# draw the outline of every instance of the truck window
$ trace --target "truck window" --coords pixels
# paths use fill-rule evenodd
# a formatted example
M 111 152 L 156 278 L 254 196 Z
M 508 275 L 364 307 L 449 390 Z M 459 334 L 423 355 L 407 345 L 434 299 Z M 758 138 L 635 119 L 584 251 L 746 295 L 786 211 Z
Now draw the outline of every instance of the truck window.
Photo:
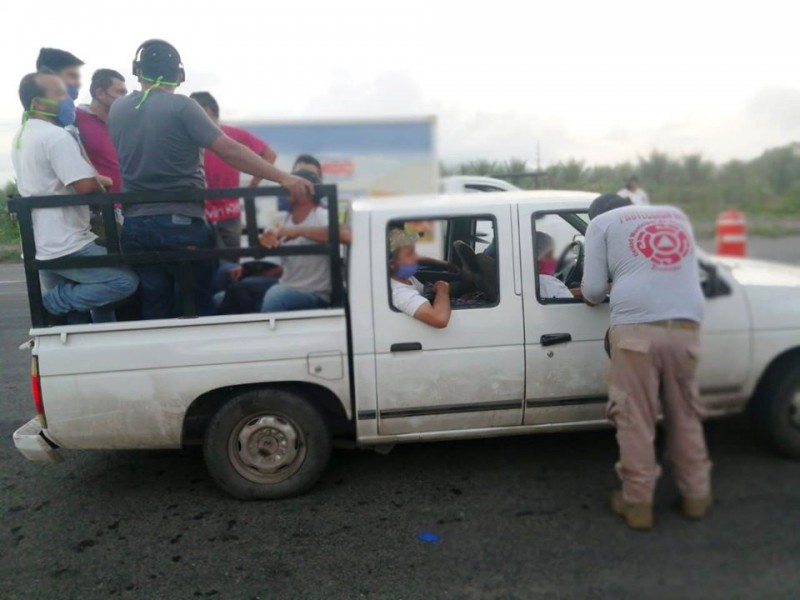
M 588 215 L 584 212 L 575 212 L 562 211 L 547 213 L 535 213 L 532 218 L 533 238 L 533 253 L 536 276 L 537 299 L 542 304 L 581 303 L 579 290 L 583 272 L 584 236 L 588 222 Z
M 498 249 L 496 235 L 496 221 L 492 216 L 456 217 L 430 220 L 391 221 L 387 227 L 386 247 L 387 283 L 394 277 L 422 287 L 422 294 L 431 301 L 434 297 L 433 287 L 436 282 L 442 280 L 450 284 L 453 309 L 465 309 L 486 308 L 497 305 L 499 301 Z M 406 235 L 406 246 L 413 243 L 418 267 L 412 276 L 401 277 L 408 273 L 408 268 L 398 269 L 398 262 L 409 262 L 409 253 L 392 253 L 389 241 L 392 230 L 402 230 Z

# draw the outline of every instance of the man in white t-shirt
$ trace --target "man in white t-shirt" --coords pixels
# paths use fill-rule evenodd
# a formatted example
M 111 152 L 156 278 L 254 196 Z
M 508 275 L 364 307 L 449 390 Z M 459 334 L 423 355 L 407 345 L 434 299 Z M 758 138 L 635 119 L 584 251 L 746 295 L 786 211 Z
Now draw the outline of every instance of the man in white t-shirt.
M 53 74 L 32 73 L 21 79 L 19 96 L 25 111 L 24 123 L 14 142 L 11 156 L 21 197 L 93 193 L 102 191 L 96 171 L 83 157 L 78 142 L 63 129 L 74 122 L 75 107 L 62 80 Z M 43 304 L 51 315 L 67 316 L 67 323 L 82 321 L 78 314 L 91 311 L 94 322 L 114 321 L 114 312 L 107 306 L 133 295 L 138 285 L 137 276 L 128 268 L 104 268 L 47 270 L 42 266 Z M 96 236 L 91 232 L 88 205 L 34 209 L 32 214 L 37 261 L 45 261 L 59 258 L 100 255 L 107 251 L 95 243 Z
M 610 357 L 608 417 L 616 427 L 620 456 L 616 467 L 623 489 L 612 496 L 612 509 L 634 529 L 652 528 L 652 504 L 655 487 L 660 472 L 653 445 L 658 414 L 662 411 L 667 432 L 666 447 L 678 488 L 683 498 L 682 509 L 685 516 L 692 519 L 702 518 L 711 505 L 710 463 L 704 437 L 696 377 L 700 348 L 700 329 L 704 308 L 692 227 L 686 215 L 678 209 L 670 206 L 632 206 L 629 200 L 609 193 L 596 199 L 589 208 L 590 224 L 586 233 L 586 247 L 582 288 L 584 300 L 594 305 L 602 303 L 610 290 L 611 327 L 609 333 Z
M 542 299 L 550 299 L 565 298 L 572 299 L 575 297 L 567 286 L 560 280 L 555 275 L 557 261 L 555 257 L 555 243 L 553 237 L 544 232 L 538 231 L 535 234 L 535 244 L 538 274 L 539 274 L 539 297 Z
M 649 205 L 650 201 L 649 197 L 645 190 L 640 187 L 638 179 L 634 174 L 626 180 L 625 185 L 617 194 L 619 196 L 630 200 L 633 205 Z
M 279 282 L 268 289 L 262 302 L 261 312 L 266 313 L 324 308 L 329 306 L 331 301 L 331 286 L 330 257 L 326 255 L 308 255 L 286 256 L 281 257 L 282 276 Z M 303 195 L 289 198 L 291 212 L 284 215 L 275 226 L 261 235 L 259 243 L 268 248 L 328 243 L 329 236 L 328 210 L 320 205 L 322 199 Z M 291 174 L 317 185 L 321 183 L 320 178 L 312 171 L 300 170 Z M 340 243 L 350 244 L 350 231 L 349 227 L 339 226 Z
M 390 229 L 389 238 L 390 259 L 389 264 L 390 280 L 392 295 L 392 305 L 398 310 L 430 326 L 441 329 L 447 327 L 451 314 L 450 287 L 446 281 L 437 281 L 434 286 L 435 297 L 433 303 L 422 295 L 424 287 L 422 283 L 414 277 L 419 267 L 420 258 L 417 254 L 415 246 L 418 236 L 408 234 L 401 228 Z

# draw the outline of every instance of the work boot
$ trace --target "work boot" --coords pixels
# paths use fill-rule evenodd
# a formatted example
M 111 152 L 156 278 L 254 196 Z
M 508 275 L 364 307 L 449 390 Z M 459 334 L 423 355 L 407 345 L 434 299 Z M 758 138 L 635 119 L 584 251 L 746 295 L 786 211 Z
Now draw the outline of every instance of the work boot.
M 700 520 L 705 516 L 708 510 L 713 504 L 713 497 L 709 494 L 708 496 L 701 498 L 683 498 L 681 504 L 681 510 L 684 516 L 693 520 Z
M 650 530 L 653 526 L 653 522 L 652 505 L 648 503 L 631 503 L 627 502 L 623 499 L 621 491 L 617 491 L 612 494 L 611 501 L 611 507 L 613 512 L 625 519 L 626 523 L 630 528 L 638 530 Z

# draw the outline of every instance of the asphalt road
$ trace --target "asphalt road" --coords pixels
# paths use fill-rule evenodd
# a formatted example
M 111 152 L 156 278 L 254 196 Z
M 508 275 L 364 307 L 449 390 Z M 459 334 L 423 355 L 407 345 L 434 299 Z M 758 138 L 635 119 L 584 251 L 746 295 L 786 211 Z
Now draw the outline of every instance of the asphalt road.
M 671 506 L 678 497 L 674 486 L 665 476 L 658 491 L 657 529 L 646 534 L 629 531 L 607 509 L 607 496 L 616 484 L 612 468 L 616 452 L 612 431 L 403 446 L 384 457 L 368 451 L 336 451 L 330 468 L 320 484 L 305 497 L 273 503 L 242 503 L 224 496 L 208 479 L 199 452 L 67 452 L 64 464 L 53 466 L 28 463 L 13 449 L 11 432 L 32 416 L 28 353 L 15 350 L 26 338 L 28 318 L 20 267 L 0 265 L 0 513 L 0 599 L 6 600 L 134 598 L 138 599 L 415 598 L 579 599 L 584 598 L 790 599 L 800 597 L 800 464 L 777 457 L 757 445 L 743 417 L 713 422 L 707 425 L 718 502 L 708 519 L 698 523 L 684 521 Z M 440 535 L 437 545 L 419 541 L 421 531 Z

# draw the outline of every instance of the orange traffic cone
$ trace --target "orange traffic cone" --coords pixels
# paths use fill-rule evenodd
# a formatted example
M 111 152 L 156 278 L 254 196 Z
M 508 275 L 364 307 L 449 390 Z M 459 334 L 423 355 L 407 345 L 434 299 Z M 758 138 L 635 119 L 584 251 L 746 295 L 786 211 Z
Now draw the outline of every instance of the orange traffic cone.
M 731 256 L 744 257 L 747 251 L 746 228 L 746 221 L 744 215 L 740 211 L 733 209 L 729 209 L 719 214 L 716 223 L 716 254 L 724 256 Z

